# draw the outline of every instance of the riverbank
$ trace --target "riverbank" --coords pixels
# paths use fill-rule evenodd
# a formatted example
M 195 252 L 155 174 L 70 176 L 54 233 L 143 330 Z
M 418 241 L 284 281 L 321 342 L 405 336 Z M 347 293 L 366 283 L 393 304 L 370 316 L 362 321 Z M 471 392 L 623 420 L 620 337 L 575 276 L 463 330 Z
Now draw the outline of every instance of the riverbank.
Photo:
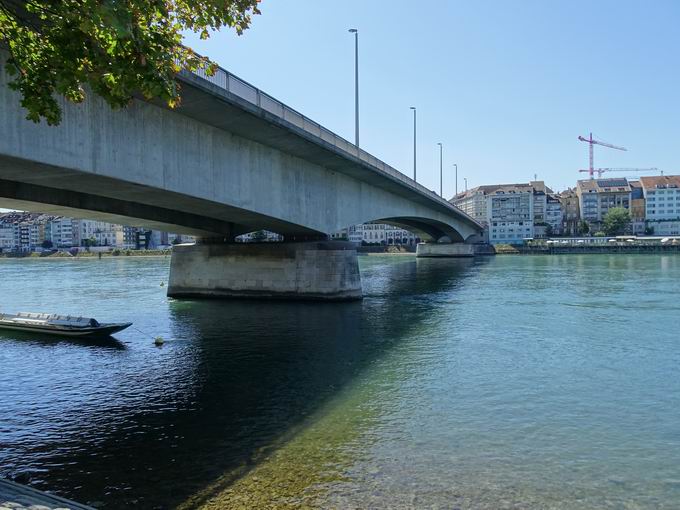
M 661 245 L 659 244 L 651 245 L 623 244 L 612 245 L 558 245 L 536 246 L 522 246 L 507 248 L 495 253 L 500 254 L 546 255 L 580 254 L 663 254 L 680 253 L 680 245 Z
M 115 257 L 134 257 L 167 256 L 171 254 L 172 249 L 162 250 L 122 250 L 116 249 L 109 251 L 79 251 L 74 253 L 62 251 L 52 252 L 27 252 L 19 253 L 15 252 L 5 253 L 0 253 L 0 258 L 48 258 L 53 259 L 92 258 Z

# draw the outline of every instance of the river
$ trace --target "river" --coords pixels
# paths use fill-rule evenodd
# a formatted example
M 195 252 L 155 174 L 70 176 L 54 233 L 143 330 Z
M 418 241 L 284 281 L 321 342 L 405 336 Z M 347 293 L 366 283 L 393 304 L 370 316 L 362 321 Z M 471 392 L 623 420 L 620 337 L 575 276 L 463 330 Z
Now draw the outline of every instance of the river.
M 95 343 L 34 337 L 12 332 L 0 333 L 0 477 L 10 477 L 99 508 L 478 508 L 487 509 L 678 508 L 680 493 L 680 257 L 672 255 L 571 255 L 563 256 L 502 256 L 472 260 L 417 260 L 410 256 L 361 256 L 364 301 L 340 304 L 238 301 L 177 301 L 165 297 L 169 258 L 115 257 L 98 260 L 0 259 L 0 311 L 44 311 L 91 315 L 102 321 L 134 321 L 134 328 L 118 334 L 117 339 Z M 156 348 L 153 336 L 164 337 L 165 345 Z

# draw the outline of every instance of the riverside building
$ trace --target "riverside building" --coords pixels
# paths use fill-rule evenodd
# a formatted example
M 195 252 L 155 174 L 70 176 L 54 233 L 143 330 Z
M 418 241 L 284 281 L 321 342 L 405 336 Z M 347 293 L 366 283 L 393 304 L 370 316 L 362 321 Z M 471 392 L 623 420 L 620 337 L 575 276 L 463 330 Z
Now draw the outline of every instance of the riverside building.
M 631 187 L 626 178 L 608 178 L 606 179 L 591 179 L 578 181 L 576 190 L 579 201 L 579 207 L 582 219 L 588 222 L 591 226 L 591 231 L 597 231 L 601 229 L 604 218 L 611 208 L 623 208 L 629 210 L 631 203 Z
M 645 205 L 645 225 L 651 235 L 680 235 L 680 176 L 664 176 L 642 177 L 640 179 Z
M 536 237 L 544 237 L 551 231 L 561 231 L 562 214 L 559 199 L 543 181 L 532 181 L 526 184 L 505 184 L 480 186 L 456 195 L 450 202 L 482 224 L 485 228 L 485 236 L 490 244 L 522 244 L 524 240 Z

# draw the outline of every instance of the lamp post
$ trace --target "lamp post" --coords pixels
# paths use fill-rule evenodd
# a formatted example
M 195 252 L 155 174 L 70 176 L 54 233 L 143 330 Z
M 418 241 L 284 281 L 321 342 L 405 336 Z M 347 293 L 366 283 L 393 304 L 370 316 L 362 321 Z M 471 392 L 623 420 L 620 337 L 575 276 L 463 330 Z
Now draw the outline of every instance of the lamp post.
M 444 198 L 443 197 L 443 146 L 441 142 L 437 143 L 438 147 L 439 145 L 440 159 L 440 197 Z
M 358 45 L 358 29 L 353 28 L 348 31 L 354 34 L 355 38 L 355 144 L 359 149 L 359 77 L 358 58 L 359 60 Z
M 458 191 L 458 165 L 456 164 L 452 165 L 455 167 L 455 194 L 457 197 Z
M 416 118 L 416 107 L 412 106 L 410 108 L 413 112 L 413 178 L 417 183 L 416 174 Z

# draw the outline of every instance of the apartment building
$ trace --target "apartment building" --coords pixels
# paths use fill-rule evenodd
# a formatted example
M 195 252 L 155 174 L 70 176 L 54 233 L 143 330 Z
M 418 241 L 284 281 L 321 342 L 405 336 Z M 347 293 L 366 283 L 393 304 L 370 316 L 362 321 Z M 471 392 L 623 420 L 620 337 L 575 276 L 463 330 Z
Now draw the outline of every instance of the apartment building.
M 610 209 L 615 208 L 623 208 L 629 210 L 631 205 L 631 187 L 626 178 L 610 178 L 606 179 L 598 179 L 578 180 L 576 191 L 579 199 L 579 206 L 581 218 L 586 221 L 591 225 L 591 231 L 598 230 L 601 228 L 604 218 Z
M 336 238 L 343 237 L 356 244 L 373 244 L 396 245 L 414 245 L 420 242 L 420 237 L 409 231 L 399 227 L 391 225 L 376 223 L 367 223 L 352 226 L 338 234 L 331 237 Z
M 654 176 L 652 177 L 641 177 L 640 181 L 645 205 L 645 227 L 655 235 L 680 235 L 680 176 Z
M 485 225 L 488 223 L 487 210 L 487 202 L 486 193 L 494 186 L 480 186 L 471 190 L 459 193 L 449 201 L 451 203 L 478 222 Z
M 632 233 L 636 235 L 644 235 L 646 231 L 646 210 L 644 194 L 642 186 L 639 181 L 629 181 L 629 185 L 631 186 L 631 202 L 630 206 L 631 226 Z
M 117 247 L 122 248 L 124 245 L 124 235 L 123 226 L 100 221 L 78 219 L 73 221 L 73 244 L 76 246 L 86 246 L 88 245 Z
M 545 236 L 550 225 L 553 230 L 561 230 L 561 210 L 558 211 L 559 198 L 552 196 L 552 190 L 542 181 L 533 181 L 527 184 L 508 184 L 480 186 L 455 196 L 450 202 L 454 205 L 474 218 L 485 227 L 485 238 L 492 244 L 522 244 L 524 239 Z
M 575 188 L 571 188 L 560 193 L 559 198 L 561 209 L 562 224 L 561 233 L 569 235 L 579 235 L 578 226 L 580 219 L 580 214 L 579 199 Z
M 53 247 L 58 248 L 66 248 L 74 246 L 74 221 L 72 218 L 60 217 L 56 217 L 46 223 L 45 232 L 45 238 L 51 242 Z
M 564 232 L 562 226 L 563 220 L 562 218 L 563 214 L 561 201 L 558 195 L 546 195 L 546 205 L 545 222 L 550 228 L 552 235 L 560 235 Z
M 15 230 L 15 226 L 10 224 L 0 224 L 0 251 L 4 252 L 9 251 L 14 251 L 18 249 L 16 239 Z

